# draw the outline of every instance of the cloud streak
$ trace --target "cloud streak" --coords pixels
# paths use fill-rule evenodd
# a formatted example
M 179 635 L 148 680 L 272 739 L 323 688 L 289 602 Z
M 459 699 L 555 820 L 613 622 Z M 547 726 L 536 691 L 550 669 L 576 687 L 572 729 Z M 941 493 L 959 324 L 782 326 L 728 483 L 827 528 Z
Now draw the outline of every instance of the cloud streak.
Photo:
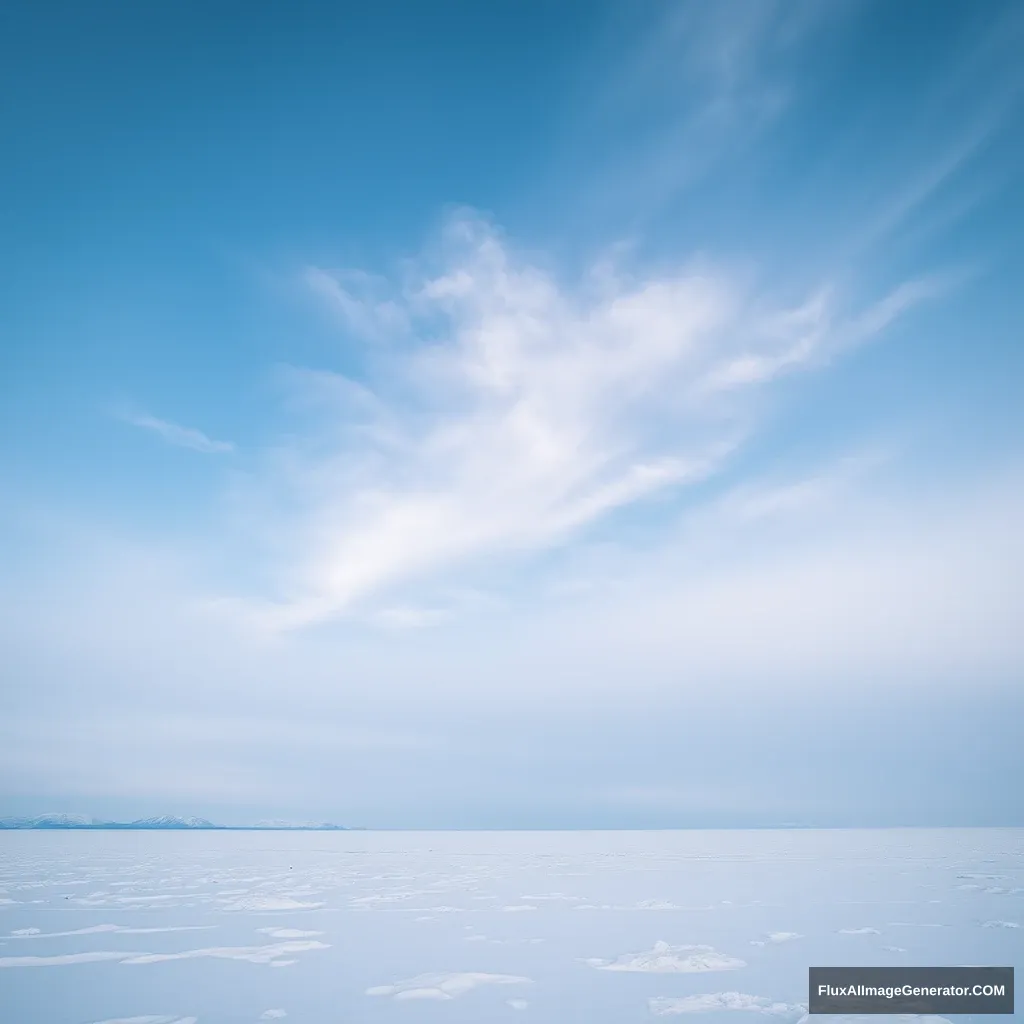
M 200 430 L 184 426 L 146 414 L 122 413 L 117 417 L 129 424 L 153 433 L 172 446 L 184 448 L 205 454 L 231 454 L 236 448 L 232 442 L 212 439 Z
M 719 169 L 725 170 L 787 115 L 800 91 L 800 58 L 836 24 L 847 20 L 851 4 L 778 3 L 725 0 L 713 6 L 689 2 L 645 5 L 640 19 L 628 8 L 617 12 L 608 26 L 609 53 L 619 55 L 623 39 L 629 39 L 628 56 L 599 64 L 586 92 L 587 100 L 565 127 L 577 150 L 588 162 L 578 173 L 590 215 L 607 216 L 610 209 L 627 208 L 647 222 L 670 208 L 683 192 L 695 190 Z M 614 154 L 605 149 L 609 138 L 617 140 Z

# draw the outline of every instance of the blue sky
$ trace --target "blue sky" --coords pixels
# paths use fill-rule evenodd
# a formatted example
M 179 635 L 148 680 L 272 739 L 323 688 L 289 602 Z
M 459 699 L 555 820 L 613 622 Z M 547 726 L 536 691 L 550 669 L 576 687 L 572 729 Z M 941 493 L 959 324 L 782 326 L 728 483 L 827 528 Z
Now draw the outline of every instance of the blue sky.
M 63 809 L 101 814 L 201 813 L 229 820 L 311 816 L 382 827 L 660 827 L 680 825 L 1022 824 L 1024 523 L 1022 86 L 1020 5 L 998 2 L 442 3 L 322 4 L 19 4 L 2 14 L 3 118 L 0 387 L 0 603 L 0 800 L 9 812 Z

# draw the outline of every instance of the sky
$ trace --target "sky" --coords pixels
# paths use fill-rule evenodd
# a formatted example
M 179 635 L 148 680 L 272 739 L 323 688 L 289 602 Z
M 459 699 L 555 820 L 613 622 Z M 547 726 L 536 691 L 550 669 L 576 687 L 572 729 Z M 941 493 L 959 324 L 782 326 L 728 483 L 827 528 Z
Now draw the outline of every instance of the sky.
M 535 0 L 141 4 L 52 1 L 8 4 L 0 16 L 3 156 L 0 184 L 0 813 L 201 814 L 223 822 L 309 818 L 377 828 L 611 828 L 1024 824 L 1024 332 L 1024 10 L 1001 0 L 625 2 Z

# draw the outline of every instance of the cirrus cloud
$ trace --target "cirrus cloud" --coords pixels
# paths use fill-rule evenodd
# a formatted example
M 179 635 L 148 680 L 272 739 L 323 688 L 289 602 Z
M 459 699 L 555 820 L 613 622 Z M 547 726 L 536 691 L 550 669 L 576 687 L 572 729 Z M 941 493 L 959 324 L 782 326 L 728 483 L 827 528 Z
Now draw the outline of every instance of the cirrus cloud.
M 366 369 L 360 382 L 323 371 L 292 371 L 290 381 L 322 415 L 315 438 L 274 450 L 264 475 L 250 480 L 246 506 L 264 506 L 277 519 L 264 533 L 285 538 L 276 600 L 243 604 L 245 612 L 276 628 L 300 627 L 366 610 L 388 598 L 483 563 L 505 561 L 565 544 L 616 511 L 714 476 L 756 428 L 761 391 L 784 375 L 822 365 L 840 350 L 877 332 L 940 286 L 927 280 L 904 282 L 877 300 L 851 306 L 826 285 L 794 305 L 758 293 L 723 269 L 693 261 L 661 273 L 635 274 L 598 264 L 575 285 L 565 285 L 551 271 L 520 255 L 491 223 L 469 211 L 452 217 L 436 255 L 411 266 L 401 283 L 310 267 L 304 281 L 334 310 L 352 338 L 373 343 L 359 352 Z M 423 625 L 444 614 L 403 601 L 373 613 L 394 625 Z

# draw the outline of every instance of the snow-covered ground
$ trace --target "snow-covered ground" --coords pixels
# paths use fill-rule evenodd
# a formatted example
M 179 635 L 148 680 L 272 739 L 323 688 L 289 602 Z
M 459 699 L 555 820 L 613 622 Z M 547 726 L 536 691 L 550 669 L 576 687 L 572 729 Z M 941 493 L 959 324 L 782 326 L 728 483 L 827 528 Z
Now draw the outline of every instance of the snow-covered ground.
M 1021 966 L 1024 954 L 1024 830 L 965 830 L 510 833 L 164 833 L 0 832 L 0 1008 L 10 1024 L 219 1024 L 279 1020 L 292 1024 L 531 1021 L 540 1024 L 626 1024 L 680 1016 L 749 1023 L 757 1016 L 797 1023 L 805 1013 L 808 965 L 984 964 Z

